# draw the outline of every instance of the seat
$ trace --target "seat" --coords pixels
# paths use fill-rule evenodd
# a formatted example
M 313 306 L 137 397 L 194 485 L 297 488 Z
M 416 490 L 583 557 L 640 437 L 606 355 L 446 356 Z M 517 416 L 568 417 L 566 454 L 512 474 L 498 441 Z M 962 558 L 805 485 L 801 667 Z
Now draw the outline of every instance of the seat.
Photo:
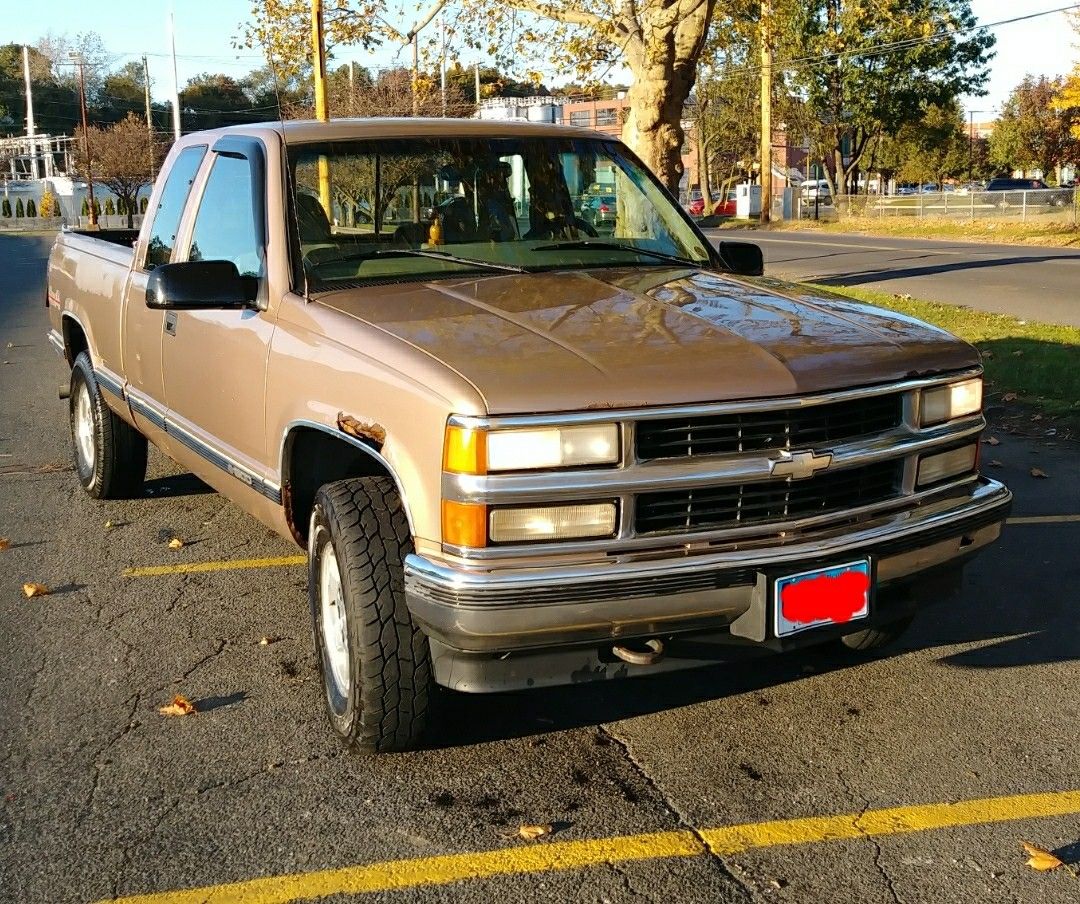
M 297 215 L 300 240 L 302 244 L 321 244 L 333 241 L 331 225 L 326 213 L 317 197 L 298 191 L 297 196 Z

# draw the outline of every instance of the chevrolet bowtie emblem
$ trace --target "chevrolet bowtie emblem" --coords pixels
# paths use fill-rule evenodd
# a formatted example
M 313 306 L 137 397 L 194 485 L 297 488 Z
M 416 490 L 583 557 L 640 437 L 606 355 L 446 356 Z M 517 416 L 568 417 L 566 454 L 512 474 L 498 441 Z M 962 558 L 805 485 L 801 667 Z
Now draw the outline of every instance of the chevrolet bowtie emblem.
M 832 453 L 824 453 L 818 454 L 811 450 L 789 452 L 785 450 L 779 453 L 780 457 L 770 459 L 771 466 L 770 471 L 771 476 L 781 478 L 789 478 L 796 480 L 810 478 L 818 471 L 829 467 L 832 460 Z

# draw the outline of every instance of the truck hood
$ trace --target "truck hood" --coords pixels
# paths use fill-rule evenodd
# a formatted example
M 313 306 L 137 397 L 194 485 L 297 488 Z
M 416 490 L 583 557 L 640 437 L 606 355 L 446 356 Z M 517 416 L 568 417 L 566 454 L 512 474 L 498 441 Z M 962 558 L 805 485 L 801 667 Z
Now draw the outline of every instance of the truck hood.
M 910 317 L 767 278 L 740 278 L 683 268 L 640 267 L 481 277 L 346 289 L 321 295 L 314 301 L 367 323 L 422 350 L 469 381 L 483 396 L 490 414 L 543 412 L 768 398 L 868 385 L 969 367 L 979 362 L 975 349 L 946 332 Z

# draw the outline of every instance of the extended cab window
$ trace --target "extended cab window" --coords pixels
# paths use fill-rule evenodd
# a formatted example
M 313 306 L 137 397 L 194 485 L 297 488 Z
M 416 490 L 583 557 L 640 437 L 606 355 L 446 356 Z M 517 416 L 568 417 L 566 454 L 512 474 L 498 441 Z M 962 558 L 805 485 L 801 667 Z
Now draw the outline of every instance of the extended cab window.
M 178 226 L 192 183 L 206 152 L 206 146 L 194 146 L 185 149 L 178 155 L 168 174 L 158 207 L 153 217 L 144 266 L 148 270 L 169 262 L 172 252 Z
M 262 277 L 260 246 L 253 206 L 253 190 L 251 166 L 248 160 L 241 157 L 217 155 L 201 198 L 193 229 L 188 259 L 192 261 L 232 261 L 242 276 Z

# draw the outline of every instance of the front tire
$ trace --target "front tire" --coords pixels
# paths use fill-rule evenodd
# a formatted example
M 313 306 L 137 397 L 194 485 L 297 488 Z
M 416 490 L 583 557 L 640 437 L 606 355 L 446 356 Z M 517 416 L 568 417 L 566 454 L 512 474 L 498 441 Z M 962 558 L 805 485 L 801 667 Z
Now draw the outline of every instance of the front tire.
M 909 628 L 913 621 L 913 617 L 909 616 L 885 625 L 866 629 L 842 636 L 839 640 L 839 644 L 847 653 L 860 653 L 874 651 L 892 644 Z
M 386 477 L 348 479 L 325 485 L 317 492 L 309 530 L 309 593 L 317 661 L 322 675 L 328 716 L 333 731 L 353 751 L 365 753 L 410 750 L 418 745 L 428 720 L 434 689 L 427 638 L 413 622 L 405 601 L 403 559 L 413 548 L 408 522 L 393 481 Z
M 103 400 L 88 353 L 83 351 L 76 357 L 71 374 L 69 409 L 75 471 L 83 487 L 91 497 L 102 500 L 130 498 L 141 495 L 146 473 L 148 448 L 146 439 L 111 410 Z

